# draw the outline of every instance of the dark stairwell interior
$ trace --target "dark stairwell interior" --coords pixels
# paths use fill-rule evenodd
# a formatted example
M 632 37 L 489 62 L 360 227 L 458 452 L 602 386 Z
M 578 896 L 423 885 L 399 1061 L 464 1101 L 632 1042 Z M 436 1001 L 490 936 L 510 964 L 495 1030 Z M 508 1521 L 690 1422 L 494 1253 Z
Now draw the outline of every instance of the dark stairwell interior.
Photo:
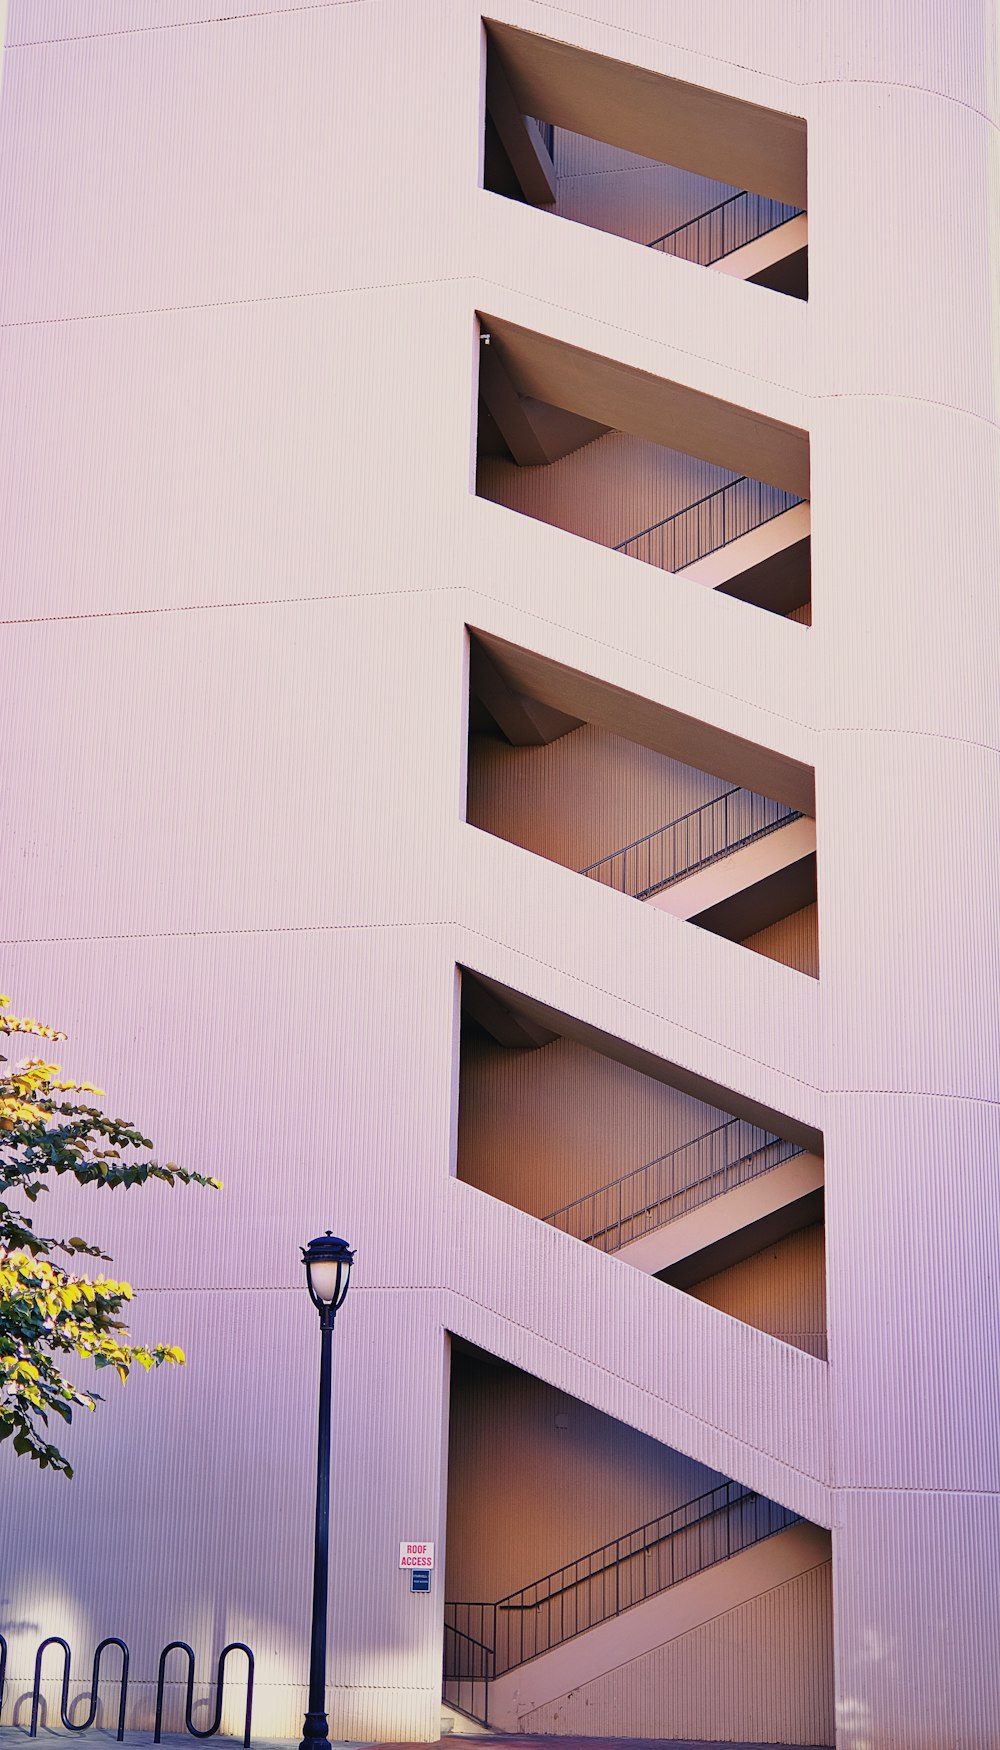
M 808 297 L 808 253 L 805 196 L 805 122 L 682 83 L 635 70 L 507 26 L 488 24 L 483 184 L 487 190 L 541 208 L 549 213 L 800 299 Z
M 814 1702 L 828 1678 L 825 1662 L 779 1655 L 786 1615 L 799 1608 L 802 1587 L 826 1618 L 829 1613 L 829 1539 L 811 1527 L 811 1550 L 800 1579 L 769 1590 L 763 1608 L 772 1619 L 764 1632 L 752 1622 L 762 1605 L 738 1590 L 739 1558 L 771 1539 L 789 1533 L 798 1522 L 791 1511 L 459 1339 L 453 1337 L 444 1654 L 444 1699 L 474 1719 L 511 1730 L 509 1673 L 575 1640 L 578 1683 L 601 1682 L 609 1655 L 594 1632 L 687 1586 L 716 1569 L 715 1594 L 724 1601 L 731 1573 L 730 1608 L 716 1656 L 725 1660 L 750 1636 L 754 1657 L 775 1663 L 774 1682 L 795 1685 Z M 634 1695 L 654 1713 L 664 1708 L 658 1660 L 636 1664 L 629 1676 Z M 700 1634 L 696 1603 L 686 1618 L 688 1644 Z M 551 1730 L 548 1720 L 528 1715 L 521 1730 Z M 708 1623 L 719 1620 L 717 1604 L 701 1611 Z M 664 1616 L 661 1633 L 671 1634 L 670 1617 Z
M 604 722 L 584 721 L 522 689 L 523 679 L 505 648 L 474 635 L 471 642 L 467 822 L 574 871 L 584 878 L 729 939 L 813 977 L 819 976 L 815 828 L 805 809 L 669 755 L 669 730 L 655 748 L 614 732 L 612 708 Z M 536 665 L 530 686 L 544 688 L 545 667 Z
M 753 1108 L 726 1089 L 697 1084 L 674 1064 L 632 1056 L 621 1043 L 596 1036 L 565 1015 L 541 1011 L 521 995 L 465 970 L 462 979 L 458 1177 L 587 1244 L 824 1360 L 826 1324 L 822 1138 L 781 1115 Z
M 704 587 L 809 625 L 810 621 L 810 524 L 807 444 L 779 435 L 776 442 L 759 441 L 764 425 L 742 427 L 727 406 L 667 383 L 648 385 L 643 406 L 623 373 L 589 355 L 566 358 L 571 350 L 491 317 L 481 316 L 476 494 L 668 573 L 683 575 Z

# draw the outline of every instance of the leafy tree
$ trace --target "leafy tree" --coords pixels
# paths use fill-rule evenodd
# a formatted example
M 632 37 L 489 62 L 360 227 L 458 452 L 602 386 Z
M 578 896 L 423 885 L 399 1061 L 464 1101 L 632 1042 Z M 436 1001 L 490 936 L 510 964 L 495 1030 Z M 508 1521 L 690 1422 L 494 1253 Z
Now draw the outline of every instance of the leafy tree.
M 220 1181 L 148 1158 L 126 1158 L 122 1151 L 150 1151 L 152 1143 L 129 1121 L 108 1118 L 96 1105 L 83 1103 L 79 1096 L 104 1097 L 92 1084 L 58 1080 L 59 1065 L 35 1058 L 0 1072 L 0 1442 L 12 1437 L 14 1452 L 72 1478 L 73 1469 L 62 1453 L 43 1434 L 51 1412 L 69 1424 L 75 1406 L 94 1410 L 100 1394 L 77 1386 L 62 1370 L 58 1359 L 73 1354 L 91 1360 L 97 1369 L 113 1368 L 124 1383 L 135 1362 L 147 1371 L 163 1363 L 184 1364 L 185 1356 L 179 1347 L 160 1343 L 150 1347 L 132 1344 L 121 1311 L 133 1296 L 128 1282 L 75 1274 L 52 1260 L 53 1251 L 111 1261 L 98 1247 L 77 1236 L 61 1240 L 36 1234 L 31 1216 L 14 1210 L 6 1199 L 14 1191 L 32 1205 L 47 1187 L 46 1175 L 70 1174 L 81 1184 L 112 1190 L 157 1180 L 221 1189 Z M 0 1034 L 28 1034 L 54 1043 L 67 1035 L 38 1021 L 10 1016 L 6 996 L 0 998 Z

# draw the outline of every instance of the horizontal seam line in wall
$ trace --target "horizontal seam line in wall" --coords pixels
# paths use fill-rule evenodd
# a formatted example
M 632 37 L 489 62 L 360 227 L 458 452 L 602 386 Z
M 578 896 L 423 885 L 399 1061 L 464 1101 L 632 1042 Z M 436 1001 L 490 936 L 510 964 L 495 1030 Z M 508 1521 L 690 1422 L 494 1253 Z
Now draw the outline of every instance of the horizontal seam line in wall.
M 359 295 L 380 290 L 390 291 L 442 285 L 455 285 L 467 281 L 518 295 L 519 288 L 500 281 L 479 278 L 474 269 L 464 273 L 313 289 L 159 306 L 150 306 L 33 318 L 0 323 L 0 332 L 12 332 L 78 323 L 102 322 L 168 314 L 181 314 Z M 764 377 L 732 365 L 725 367 L 747 382 L 761 383 L 810 402 L 828 402 L 834 400 L 892 400 L 903 405 L 933 405 L 996 429 L 1000 423 L 970 409 L 927 397 L 902 395 L 895 391 L 845 391 L 841 393 L 806 390 L 782 380 Z M 540 297 L 534 291 L 525 294 L 546 308 L 558 310 L 621 334 L 658 345 L 667 345 L 685 357 L 716 366 L 721 362 L 715 355 L 682 348 L 675 343 L 574 307 Z M 752 418 L 757 410 L 741 404 L 742 410 Z
M 955 1091 L 882 1087 L 826 1088 L 823 1093 L 824 1100 L 835 1100 L 840 1098 L 881 1097 L 911 1100 L 957 1101 L 988 1108 L 1000 1107 L 1000 1097 L 974 1094 Z
M 455 1286 L 445 1286 L 441 1291 L 450 1294 L 491 1316 L 499 1319 L 513 1330 L 523 1332 L 552 1347 L 604 1377 L 683 1416 L 688 1421 L 711 1429 L 822 1490 L 832 1500 L 833 1491 L 830 1482 L 786 1459 L 779 1457 L 728 1428 L 692 1411 L 621 1373 L 613 1372 L 611 1368 L 526 1323 L 516 1323 L 501 1312 Z M 816 1360 L 804 1352 L 791 1350 L 806 1362 Z M 815 1366 L 822 1367 L 827 1380 L 826 1364 L 817 1361 Z M 828 1406 L 828 1396 L 823 1403 Z
M 492 603 L 506 603 L 477 586 L 456 585 L 424 589 L 359 591 L 301 596 L 291 596 L 90 610 L 76 613 L 57 613 L 0 619 L 0 627 L 58 624 L 91 620 L 124 619 L 176 614 L 304 605 L 378 599 L 406 600 L 412 598 L 454 595 L 468 593 Z M 606 650 L 652 667 L 659 673 L 702 687 L 716 696 L 758 710 L 777 721 L 794 725 L 815 734 L 814 726 L 801 719 L 779 711 L 771 705 L 756 705 L 742 694 L 732 694 L 706 680 L 699 680 L 686 671 L 655 662 L 648 654 L 640 656 L 624 647 L 604 642 L 568 623 L 526 610 L 521 610 L 529 620 L 558 629 L 584 641 L 597 650 Z
M 6 45 L 6 52 L 44 46 L 58 46 L 62 44 L 104 40 L 125 36 L 156 33 L 228 23 L 245 23 L 257 18 L 318 10 L 330 10 L 341 5 L 372 4 L 374 0 L 308 0 L 302 5 L 260 7 L 251 12 L 235 15 L 218 15 L 201 19 L 172 21 L 163 24 L 137 25 L 121 29 L 39 39 L 28 39 Z
M 296 925 L 290 924 L 227 926 L 208 928 L 173 929 L 58 936 L 0 937 L 0 946 L 49 945 L 59 943 L 131 941 L 240 936 L 259 936 L 352 931 L 391 930 L 415 928 L 466 928 L 451 919 L 426 918 L 413 920 L 381 920 L 304 924 Z
M 960 108 L 978 118 L 995 131 L 1000 130 L 1000 125 L 989 114 L 960 96 L 933 87 L 898 79 L 882 79 L 854 74 L 813 78 L 804 83 L 803 88 L 811 91 L 833 86 L 856 86 L 880 90 L 915 92 L 939 102 Z
M 968 110 L 993 126 L 998 126 L 986 113 L 961 98 L 929 86 L 923 86 L 897 80 L 880 80 L 851 76 L 823 78 L 797 78 L 749 63 L 714 54 L 703 48 L 695 48 L 667 37 L 655 37 L 651 33 L 597 20 L 598 24 L 620 36 L 633 38 L 682 53 L 693 60 L 703 60 L 763 78 L 769 82 L 791 87 L 797 92 L 808 93 L 811 89 L 838 84 L 874 85 L 883 88 L 916 91 Z M 557 5 L 551 0 L 536 0 L 539 11 L 556 13 L 583 20 L 592 26 L 595 22 L 592 12 L 572 6 Z M 646 67 L 640 70 L 656 73 L 658 69 Z
M 222 926 L 212 929 L 185 929 L 95 933 L 91 935 L 0 937 L 0 947 L 15 947 L 92 942 L 157 941 L 161 940 L 221 938 L 241 936 L 263 937 L 296 934 L 409 929 L 453 929 L 506 950 L 514 955 L 613 1001 L 622 1003 L 628 1009 L 662 1025 L 674 1027 L 689 1036 L 720 1047 L 743 1062 L 755 1064 L 769 1073 L 821 1096 L 817 1084 L 762 1059 L 752 1058 L 678 1019 L 649 1010 L 623 994 L 594 983 L 568 969 L 547 961 L 498 937 L 489 936 L 467 921 L 434 918 L 430 919 L 290 925 Z
M 932 1498 L 942 1495 L 966 1497 L 977 1499 L 1000 1499 L 1000 1489 L 981 1489 L 946 1486 L 938 1488 L 922 1485 L 874 1484 L 837 1484 L 832 1491 L 836 1496 L 863 1495 L 874 1493 L 889 1495 L 922 1495 Z
M 80 612 L 0 618 L 0 626 L 12 627 L 66 623 L 90 620 L 123 619 L 163 615 L 235 610 L 368 600 L 406 600 L 412 598 L 458 594 L 463 586 L 435 586 L 426 588 L 336 592 L 299 596 L 295 595 L 155 605 L 85 610 Z
M 879 390 L 850 389 L 810 392 L 810 400 L 829 405 L 833 401 L 890 402 L 903 406 L 924 406 L 938 408 L 962 418 L 984 424 L 991 430 L 1000 429 L 1000 420 L 980 412 L 929 396 L 901 393 L 895 389 Z M 816 500 L 810 499 L 810 505 L 814 504 Z
M 814 728 L 817 737 L 841 735 L 921 738 L 951 743 L 961 746 L 979 749 L 1000 755 L 1000 746 L 977 738 L 948 733 L 947 731 L 906 726 L 890 726 L 858 724 L 830 725 Z
M 167 314 L 178 314 L 299 301 L 312 298 L 317 300 L 349 295 L 357 295 L 384 290 L 390 291 L 415 287 L 454 284 L 473 280 L 476 275 L 467 272 L 459 274 L 361 283 L 344 286 L 268 293 L 162 306 L 152 306 L 84 312 L 0 322 L 0 333 L 77 323 L 120 320 Z

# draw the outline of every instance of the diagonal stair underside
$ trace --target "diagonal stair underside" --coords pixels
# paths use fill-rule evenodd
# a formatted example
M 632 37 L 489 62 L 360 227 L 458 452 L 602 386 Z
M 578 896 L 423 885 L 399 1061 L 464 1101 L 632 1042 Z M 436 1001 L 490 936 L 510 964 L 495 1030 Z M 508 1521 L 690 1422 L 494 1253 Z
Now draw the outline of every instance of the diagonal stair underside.
M 461 885 L 464 893 L 457 959 L 478 974 L 523 993 L 556 1032 L 570 1033 L 639 1069 L 815 1149 L 821 1148 L 819 984 L 768 959 L 602 887 L 571 871 L 468 825 L 461 834 Z M 781 1029 L 767 1021 L 774 1014 L 782 1017 Z
M 665 589 L 661 572 L 627 560 L 596 543 L 576 540 L 574 628 L 539 619 L 532 579 L 548 563 L 547 542 L 556 543 L 551 562 L 564 562 L 565 533 L 476 498 L 475 511 L 488 516 L 491 526 L 484 536 L 497 569 L 496 591 L 512 594 L 512 608 L 503 614 L 494 602 L 469 628 L 499 674 L 515 692 L 564 713 L 812 815 L 816 734 L 809 724 L 814 678 L 810 639 L 799 626 L 678 577 Z M 616 647 L 599 648 L 608 622 L 615 625 Z M 636 579 L 637 588 L 622 589 L 621 566 Z
M 686 1287 L 821 1218 L 824 1175 L 822 1158 L 740 1119 L 728 1119 L 660 1156 L 604 1184 L 543 1217 L 551 1226 L 652 1274 L 670 1269 L 673 1285 Z
M 444 1199 L 445 1255 L 449 1256 L 451 1284 L 443 1293 L 444 1321 L 453 1332 L 707 1465 L 822 1525 L 830 1523 L 827 1370 L 821 1362 L 547 1226 L 541 1221 L 454 1179 Z
M 562 224 L 559 252 L 551 251 L 552 216 L 518 204 L 496 201 L 480 254 L 477 304 L 494 330 L 506 334 L 509 324 L 552 337 L 584 354 L 646 374 L 662 385 L 676 383 L 724 400 L 729 404 L 788 427 L 808 429 L 808 307 L 797 299 L 749 294 L 741 278 L 669 256 L 583 225 Z M 556 385 L 545 372 L 517 376 L 517 391 L 610 426 L 674 446 L 659 424 L 649 428 L 641 405 L 624 417 L 616 399 L 594 398 L 594 376 L 583 358 Z M 808 497 L 808 469 L 772 469 L 769 460 L 760 476 Z M 621 321 L 620 275 L 628 276 L 630 320 L 626 328 Z M 704 456 L 743 472 L 743 460 Z M 755 359 L 754 375 L 747 374 L 747 357 Z M 663 309 L 670 308 L 671 322 L 665 327 Z
M 485 1694 L 491 1725 L 498 1730 L 523 1731 L 525 1715 L 556 1702 L 582 1684 L 630 1662 L 731 1610 L 830 1561 L 829 1535 L 811 1524 L 799 1523 L 750 1545 L 718 1565 L 709 1566 L 639 1604 L 493 1680 Z

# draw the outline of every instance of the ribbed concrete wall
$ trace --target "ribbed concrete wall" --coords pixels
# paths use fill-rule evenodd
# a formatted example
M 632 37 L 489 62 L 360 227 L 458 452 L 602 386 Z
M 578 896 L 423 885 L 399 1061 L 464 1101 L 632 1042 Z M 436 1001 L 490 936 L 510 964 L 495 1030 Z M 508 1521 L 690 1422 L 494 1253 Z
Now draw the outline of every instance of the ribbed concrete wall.
M 556 1040 L 538 1051 L 508 1050 L 472 1037 L 463 1045 L 458 1144 L 458 1172 L 469 1183 L 541 1217 L 722 1123 L 727 1115 L 610 1059 L 567 1040 Z
M 834 1742 L 835 1720 L 831 1639 L 832 1617 L 831 1566 L 828 1562 L 574 1690 L 550 1706 L 525 1715 L 519 1723 L 523 1732 L 568 1735 L 593 1733 L 596 1719 L 613 1720 L 620 1736 L 685 1738 L 708 1732 L 714 1740 L 825 1746 Z
M 743 946 L 815 978 L 820 977 L 818 906 L 814 903 L 743 939 Z
M 689 1291 L 700 1300 L 825 1360 L 827 1349 L 824 1227 L 821 1222 L 797 1232 L 698 1283 Z
M 647 244 L 727 198 L 733 192 L 728 185 L 667 166 L 564 129 L 556 129 L 554 149 L 556 199 L 552 211 L 559 216 Z
M 447 1598 L 493 1602 L 716 1486 L 718 1474 L 520 1371 L 456 1353 L 452 1359 L 449 1477 Z
M 140 29 L 126 0 L 11 6 L 0 124 L 0 234 L 4 239 L 0 508 L 7 757 L 19 801 L 5 820 L 6 987 L 74 1034 L 66 1067 L 95 1075 L 171 1155 L 226 1179 L 224 1196 L 136 1194 L 111 1206 L 52 1196 L 44 1220 L 91 1230 L 140 1288 L 136 1325 L 187 1345 L 186 1373 L 132 1384 L 66 1437 L 80 1471 L 72 1488 L 14 1465 L 0 1507 L 16 1693 L 41 1632 L 127 1632 L 146 1684 L 158 1644 L 181 1632 L 205 1654 L 233 1629 L 250 1633 L 260 1657 L 260 1731 L 295 1733 L 304 1680 L 316 1329 L 299 1280 L 298 1243 L 330 1224 L 358 1244 L 358 1279 L 338 1328 L 332 1728 L 337 1736 L 431 1738 L 438 1731 L 441 1591 L 412 1599 L 394 1562 L 400 1536 L 445 1536 L 445 1326 L 699 1463 L 741 1479 L 834 1529 L 835 1666 L 840 1750 L 994 1750 L 1000 1716 L 997 1236 L 986 1220 L 996 1180 L 997 649 L 997 393 L 990 263 L 996 90 L 992 11 L 976 0 L 941 8 L 646 5 L 540 17 L 526 0 L 503 0 L 500 16 L 596 52 L 808 117 L 811 297 L 807 306 L 483 193 L 475 184 L 483 58 L 479 14 L 461 0 L 407 7 L 254 0 L 149 0 Z M 457 962 L 825 1132 L 830 1367 L 454 1181 Z M 464 627 L 469 624 L 817 770 L 821 982 L 613 895 L 463 824 Z M 475 308 L 810 433 L 814 622 L 810 633 L 474 496 Z
M 469 822 L 577 871 L 715 798 L 731 786 L 723 780 L 587 724 L 543 747 L 512 747 L 496 737 L 474 734 L 470 739 L 467 817 Z
M 735 477 L 733 472 L 619 431 L 610 431 L 547 467 L 519 467 L 498 457 L 482 457 L 477 470 L 477 489 L 485 498 L 612 548 L 690 505 Z

